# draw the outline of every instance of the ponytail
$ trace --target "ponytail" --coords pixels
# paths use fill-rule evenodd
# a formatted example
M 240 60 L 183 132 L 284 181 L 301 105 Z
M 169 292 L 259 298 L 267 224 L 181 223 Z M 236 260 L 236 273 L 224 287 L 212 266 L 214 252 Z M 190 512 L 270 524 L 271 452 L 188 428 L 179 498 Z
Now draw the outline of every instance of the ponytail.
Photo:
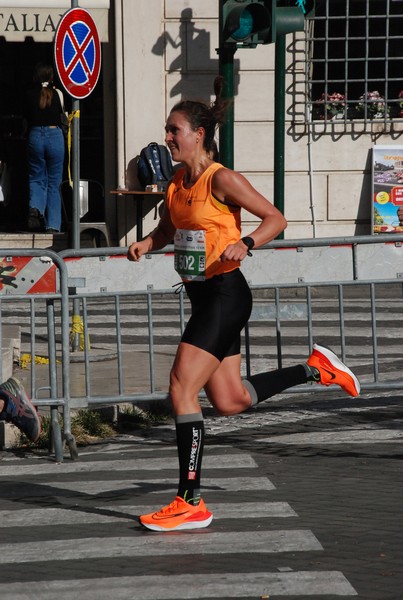
M 43 109 L 51 105 L 53 94 L 53 88 L 52 90 L 53 85 L 52 83 L 52 87 L 49 87 L 51 83 L 51 82 L 43 82 L 42 84 L 42 88 L 40 93 L 39 102 L 39 106 L 42 110 Z M 45 87 L 44 83 L 48 84 Z
M 54 76 L 53 69 L 51 66 L 38 63 L 35 68 L 34 77 L 34 81 L 41 85 L 41 90 L 39 100 L 39 107 L 43 109 L 51 105 L 53 94 L 53 78 Z

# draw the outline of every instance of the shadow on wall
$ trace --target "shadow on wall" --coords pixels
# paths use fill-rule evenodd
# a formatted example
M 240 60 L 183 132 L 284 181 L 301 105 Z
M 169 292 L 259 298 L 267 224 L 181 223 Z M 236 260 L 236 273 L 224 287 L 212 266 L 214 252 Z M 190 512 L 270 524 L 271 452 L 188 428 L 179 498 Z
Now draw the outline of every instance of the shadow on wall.
M 209 102 L 213 87 L 213 80 L 219 69 L 218 53 L 216 59 L 212 59 L 210 32 L 203 28 L 197 28 L 193 19 L 193 13 L 191 8 L 187 8 L 182 11 L 178 35 L 175 40 L 166 29 L 155 43 L 152 50 L 155 55 L 166 57 L 167 46 L 171 46 L 174 49 L 180 49 L 179 53 L 167 68 L 168 72 L 179 72 L 181 77 L 178 83 L 171 88 L 170 97 L 180 96 L 180 99 L 195 99 L 195 89 L 197 89 L 201 100 Z M 240 60 L 234 59 L 234 96 L 238 94 Z M 211 85 L 201 90 L 199 81 L 202 73 L 211 72 Z
M 371 174 L 372 168 L 372 150 L 369 150 L 367 156 L 365 167 L 363 173 L 358 210 L 356 226 L 354 235 L 369 235 L 372 233 L 371 229 L 372 209 L 373 211 Z

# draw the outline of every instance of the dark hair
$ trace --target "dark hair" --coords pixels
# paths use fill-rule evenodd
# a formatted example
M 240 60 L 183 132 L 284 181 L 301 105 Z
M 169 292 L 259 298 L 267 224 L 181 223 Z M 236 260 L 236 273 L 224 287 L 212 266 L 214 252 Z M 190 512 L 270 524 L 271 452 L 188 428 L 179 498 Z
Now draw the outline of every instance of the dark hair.
M 42 63 L 38 63 L 35 68 L 33 77 L 34 81 L 38 83 L 42 86 L 40 94 L 39 103 L 39 107 L 43 110 L 46 106 L 50 106 L 51 104 L 53 93 L 53 83 L 54 73 L 53 69 L 50 65 L 46 65 Z M 47 84 L 44 86 L 41 84 Z
M 216 153 L 217 146 L 214 138 L 217 126 L 221 125 L 225 120 L 226 112 L 229 102 L 221 97 L 224 78 L 218 75 L 214 81 L 214 86 L 215 98 L 214 102 L 210 105 L 200 101 L 184 100 L 177 103 L 171 110 L 171 112 L 183 112 L 194 129 L 201 127 L 205 130 L 204 149 L 208 152 Z

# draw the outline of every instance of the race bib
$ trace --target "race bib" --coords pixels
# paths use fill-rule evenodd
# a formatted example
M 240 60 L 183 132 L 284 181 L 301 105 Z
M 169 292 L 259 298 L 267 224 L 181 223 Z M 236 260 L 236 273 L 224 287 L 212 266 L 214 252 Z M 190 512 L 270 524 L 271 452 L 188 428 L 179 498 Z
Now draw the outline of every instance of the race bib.
M 191 281 L 195 280 L 200 281 L 205 281 L 206 257 L 206 230 L 192 230 L 178 229 L 175 234 L 174 239 L 175 256 L 174 259 L 174 267 L 181 278 L 185 281 Z

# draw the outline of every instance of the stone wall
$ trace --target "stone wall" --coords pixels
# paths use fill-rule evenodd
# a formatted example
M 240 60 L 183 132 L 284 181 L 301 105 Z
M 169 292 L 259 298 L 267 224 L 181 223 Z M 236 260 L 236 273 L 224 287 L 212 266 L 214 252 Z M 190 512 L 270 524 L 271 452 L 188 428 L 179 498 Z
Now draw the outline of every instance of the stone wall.
M 149 141 L 164 142 L 164 120 L 173 104 L 184 97 L 208 100 L 212 99 L 214 77 L 218 72 L 218 0 L 194 2 L 187 0 L 121 0 L 123 17 L 124 113 L 125 127 L 124 135 L 126 178 L 130 185 L 135 185 L 135 157 Z M 287 239 L 371 234 L 371 149 L 374 144 L 399 144 L 401 132 L 396 135 L 367 133 L 357 136 L 350 132 L 320 135 L 310 140 L 307 134 L 293 136 L 292 87 L 296 79 L 303 80 L 304 63 L 298 62 L 299 76 L 287 75 L 285 178 L 285 215 L 289 223 L 285 235 Z M 261 193 L 273 201 L 274 107 L 274 67 L 275 45 L 268 45 L 250 49 L 238 49 L 235 55 L 235 100 L 234 161 L 235 169 L 241 171 Z M 122 245 L 135 239 L 134 203 L 126 199 L 121 208 Z M 157 223 L 158 213 L 154 203 L 146 212 L 144 232 L 150 231 Z M 244 213 L 244 232 L 251 231 L 255 226 L 253 216 Z M 287 46 L 293 45 L 293 36 L 287 36 Z M 292 53 L 287 53 L 287 61 L 293 61 Z M 303 94 L 303 85 L 299 84 L 298 92 Z

